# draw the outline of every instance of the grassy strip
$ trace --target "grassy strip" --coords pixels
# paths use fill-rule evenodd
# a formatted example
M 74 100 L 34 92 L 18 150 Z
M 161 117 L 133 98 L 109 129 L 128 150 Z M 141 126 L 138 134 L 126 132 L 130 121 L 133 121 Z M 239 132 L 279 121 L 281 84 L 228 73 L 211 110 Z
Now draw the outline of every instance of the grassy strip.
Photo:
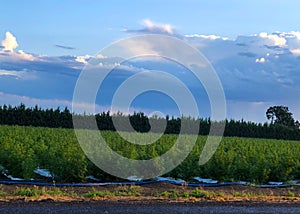
M 124 186 L 117 189 L 113 191 L 107 191 L 109 190 L 101 191 L 97 190 L 93 188 L 93 189 L 85 194 L 84 193 L 84 197 L 90 198 L 99 197 L 116 196 L 141 196 L 142 194 L 141 187 L 139 186 L 132 185 L 130 186 Z
M 45 187 L 41 187 L 41 188 L 35 186 L 31 188 L 27 187 L 28 188 L 21 187 L 17 187 L 17 189 L 13 192 L 13 196 L 18 196 L 33 197 L 37 197 L 45 195 L 62 196 L 70 195 L 66 193 L 61 191 L 59 188 L 46 189 Z M 74 193 L 70 193 L 75 196 L 77 195 Z
M 0 185 L 0 199 L 11 198 L 16 197 L 21 197 L 33 199 L 38 199 L 44 196 L 63 197 L 68 197 L 76 200 L 79 198 L 88 200 L 93 199 L 119 197 L 139 197 L 144 198 L 150 197 L 145 195 L 142 187 L 133 185 L 131 186 L 123 186 L 117 187 L 112 190 L 98 190 L 94 188 L 86 192 L 77 193 L 72 190 L 70 191 L 55 187 L 50 188 L 33 186 L 34 187 L 17 187 L 14 191 L 10 192 L 5 191 L 2 185 Z M 183 190 L 174 189 L 160 192 L 152 194 L 151 197 L 152 198 L 173 200 L 188 199 L 192 199 L 215 200 L 233 200 L 236 198 L 247 200 L 251 199 L 264 198 L 283 198 L 287 200 L 288 198 L 295 199 L 300 199 L 300 194 L 294 192 L 289 190 L 280 196 L 275 196 L 271 193 L 260 193 L 244 192 L 234 191 L 231 193 L 219 191 L 209 191 L 197 188 L 194 189 L 189 191 L 182 189 Z

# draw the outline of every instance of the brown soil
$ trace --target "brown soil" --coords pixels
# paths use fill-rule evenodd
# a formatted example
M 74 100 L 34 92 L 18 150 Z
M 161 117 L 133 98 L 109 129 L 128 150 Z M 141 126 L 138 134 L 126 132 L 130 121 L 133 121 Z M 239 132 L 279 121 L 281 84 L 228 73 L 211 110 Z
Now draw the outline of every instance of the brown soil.
M 120 190 L 123 186 L 108 185 L 110 186 L 80 187 L 66 187 L 58 188 L 68 196 L 55 196 L 45 195 L 38 197 L 32 197 L 12 196 L 14 191 L 18 188 L 23 187 L 27 187 L 31 188 L 34 186 L 28 185 L 2 185 L 0 189 L 5 192 L 7 192 L 9 196 L 3 197 L 5 196 L 0 197 L 0 201 L 48 201 L 94 201 L 98 200 L 103 201 L 103 200 L 116 201 L 160 201 L 182 201 L 189 202 L 202 201 L 225 202 L 237 201 L 268 202 L 281 202 L 296 203 L 300 202 L 300 186 L 295 186 L 287 188 L 281 188 L 277 187 L 273 188 L 262 188 L 238 185 L 218 187 L 200 187 L 201 190 L 210 192 L 221 193 L 219 196 L 214 196 L 210 198 L 205 197 L 197 198 L 190 197 L 186 198 L 173 198 L 161 196 L 164 191 L 174 191 L 179 193 L 190 192 L 196 189 L 195 187 L 179 186 L 166 183 L 156 183 L 158 184 L 141 185 L 139 191 L 141 195 L 139 196 L 113 196 L 89 198 L 83 197 L 84 194 L 92 190 L 103 191 L 115 191 Z M 53 187 L 46 187 L 47 190 L 55 188 Z M 75 193 L 73 197 L 70 193 Z

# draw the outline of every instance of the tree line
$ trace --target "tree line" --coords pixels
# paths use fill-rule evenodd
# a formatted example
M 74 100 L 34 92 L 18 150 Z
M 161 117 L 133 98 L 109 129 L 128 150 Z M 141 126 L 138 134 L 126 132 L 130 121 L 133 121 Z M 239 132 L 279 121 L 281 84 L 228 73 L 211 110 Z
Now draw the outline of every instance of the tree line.
M 166 121 L 165 134 L 179 134 L 182 122 L 187 122 L 192 125 L 195 124 L 200 124 L 199 135 L 208 135 L 212 123 L 220 123 L 215 121 L 211 121 L 210 118 L 175 117 L 166 116 L 165 118 L 157 117 L 152 117 L 150 118 L 142 112 L 136 112 L 130 115 L 125 115 L 121 113 L 113 114 L 109 111 L 96 114 L 97 115 L 76 115 L 72 114 L 67 107 L 63 109 L 58 108 L 54 109 L 53 108 L 43 109 L 37 106 L 33 107 L 26 107 L 23 103 L 18 106 L 4 105 L 0 107 L 0 125 L 7 125 L 32 126 L 39 127 L 62 128 L 73 128 L 73 117 L 79 118 L 83 126 L 78 128 L 89 128 L 93 129 L 96 127 L 89 127 L 89 121 L 95 118 L 98 130 L 105 130 L 116 131 L 113 121 L 113 117 L 119 118 L 119 121 L 128 119 L 135 130 L 139 132 L 147 132 L 151 129 L 151 131 L 156 132 L 156 130 L 151 128 L 150 124 L 152 119 L 152 124 L 158 124 L 160 120 Z M 281 106 L 274 106 L 278 108 L 271 107 L 267 110 L 266 115 L 268 119 L 271 119 L 271 123 L 257 123 L 241 120 L 225 120 L 225 127 L 224 136 L 246 137 L 253 138 L 281 139 L 290 140 L 300 140 L 299 121 L 294 121 L 287 107 Z M 123 126 L 125 131 L 130 131 L 130 129 L 127 130 L 127 126 Z

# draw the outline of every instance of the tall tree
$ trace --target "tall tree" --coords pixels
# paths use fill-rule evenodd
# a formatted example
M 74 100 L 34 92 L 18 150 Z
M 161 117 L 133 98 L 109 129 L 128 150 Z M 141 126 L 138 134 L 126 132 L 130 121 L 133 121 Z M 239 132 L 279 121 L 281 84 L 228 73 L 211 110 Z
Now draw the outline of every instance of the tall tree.
M 299 122 L 294 120 L 294 119 L 291 112 L 289 111 L 288 107 L 284 106 L 273 106 L 269 108 L 268 107 L 266 114 L 267 119 L 270 120 L 271 118 L 271 124 L 278 124 L 293 128 L 299 127 Z

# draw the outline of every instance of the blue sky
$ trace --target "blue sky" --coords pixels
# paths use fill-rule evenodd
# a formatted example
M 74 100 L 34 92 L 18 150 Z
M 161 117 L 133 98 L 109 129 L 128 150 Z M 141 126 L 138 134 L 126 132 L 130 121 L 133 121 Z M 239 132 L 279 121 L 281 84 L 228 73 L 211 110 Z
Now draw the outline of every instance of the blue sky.
M 267 32 L 271 33 L 277 31 L 285 32 L 295 30 L 299 25 L 300 15 L 299 10 L 300 6 L 300 2 L 296 0 L 256 0 L 250 1 L 230 0 L 224 1 L 214 0 L 210 1 L 202 0 L 168 0 L 162 1 L 158 0 L 130 1 L 71 0 L 59 1 L 60 0 L 44 1 L 36 1 L 32 0 L 22 1 L 13 0 L 2 3 L 2 9 L 0 15 L 0 31 L 2 36 L 7 31 L 16 34 L 23 49 L 33 53 L 62 55 L 62 50 L 54 48 L 53 44 L 60 44 L 77 48 L 75 50 L 66 52 L 72 54 L 95 54 L 100 48 L 117 39 L 124 37 L 123 29 L 134 29 L 138 28 L 142 19 L 150 19 L 155 22 L 172 24 L 181 34 L 191 34 L 195 33 L 206 34 L 212 34 L 234 38 L 239 35 L 247 35 L 262 32 Z
M 21 102 L 30 105 L 38 104 L 46 107 L 71 106 L 73 92 L 76 81 L 86 61 L 100 50 L 116 40 L 143 33 L 156 33 L 179 37 L 195 47 L 205 55 L 211 62 L 220 78 L 224 88 L 227 104 L 227 117 L 264 122 L 266 107 L 273 105 L 287 105 L 294 114 L 295 118 L 300 120 L 300 103 L 297 99 L 300 95 L 300 11 L 300 0 L 259 0 L 248 1 L 233 0 L 223 1 L 189 0 L 181 1 L 177 0 L 125 1 L 70 0 L 60 1 L 56 0 L 48 1 L 22 1 L 12 0 L 1 3 L 0 23 L 0 104 L 17 104 Z M 121 74 L 133 70 L 134 63 L 129 66 L 124 66 Z M 147 64 L 139 64 L 137 68 L 146 69 L 152 68 Z M 153 110 L 141 105 L 139 109 L 151 112 Z M 103 63 L 113 63 L 113 59 L 103 59 Z M 174 67 L 162 66 L 167 70 Z M 179 77 L 188 81 L 186 76 Z M 208 110 L 203 116 L 209 116 Z

